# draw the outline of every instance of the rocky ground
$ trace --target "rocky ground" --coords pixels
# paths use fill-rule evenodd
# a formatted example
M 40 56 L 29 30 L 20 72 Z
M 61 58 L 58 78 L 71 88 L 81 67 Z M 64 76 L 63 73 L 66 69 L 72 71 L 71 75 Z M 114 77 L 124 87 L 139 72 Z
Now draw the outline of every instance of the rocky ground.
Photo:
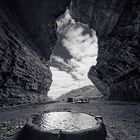
M 85 104 L 77 104 L 59 103 L 61 102 L 45 104 L 37 105 L 30 105 L 15 107 L 3 109 L 0 109 L 0 140 L 12 140 L 13 136 L 20 130 L 31 116 L 39 114 L 44 112 L 45 111 L 63 111 L 74 110 L 74 111 L 90 113 L 96 115 L 101 115 L 103 118 L 108 131 L 108 140 L 140 140 L 140 103 L 134 102 L 127 102 L 107 101 L 94 101 L 96 102 Z

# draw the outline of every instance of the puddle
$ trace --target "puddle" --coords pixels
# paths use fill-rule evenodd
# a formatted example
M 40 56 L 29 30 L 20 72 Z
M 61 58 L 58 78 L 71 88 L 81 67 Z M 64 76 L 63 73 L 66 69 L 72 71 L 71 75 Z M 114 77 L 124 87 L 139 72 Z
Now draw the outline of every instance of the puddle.
M 61 129 L 63 131 L 70 132 L 75 131 L 79 131 L 87 129 L 94 128 L 97 122 L 94 117 L 94 116 L 89 115 L 84 113 L 65 112 L 49 112 L 51 113 L 47 113 L 40 115 L 42 116 L 35 116 L 33 119 L 33 124 L 35 124 L 41 128 L 41 130 L 48 130 Z

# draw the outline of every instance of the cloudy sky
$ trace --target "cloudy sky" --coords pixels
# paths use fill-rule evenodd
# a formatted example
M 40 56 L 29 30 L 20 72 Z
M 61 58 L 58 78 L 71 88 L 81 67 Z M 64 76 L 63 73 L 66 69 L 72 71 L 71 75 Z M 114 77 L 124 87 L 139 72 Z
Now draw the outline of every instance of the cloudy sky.
M 67 10 L 65 14 L 59 18 L 57 22 L 58 26 L 58 40 L 55 47 L 54 52 L 51 58 L 51 69 L 53 76 L 52 78 L 53 80 L 50 90 L 48 94 L 50 96 L 54 99 L 61 95 L 74 89 L 80 88 L 85 86 L 88 85 L 92 85 L 91 81 L 87 78 L 87 74 L 91 66 L 96 64 L 97 52 L 98 51 L 97 40 L 95 31 L 91 29 L 86 25 L 81 23 L 76 22 L 72 19 L 68 10 Z

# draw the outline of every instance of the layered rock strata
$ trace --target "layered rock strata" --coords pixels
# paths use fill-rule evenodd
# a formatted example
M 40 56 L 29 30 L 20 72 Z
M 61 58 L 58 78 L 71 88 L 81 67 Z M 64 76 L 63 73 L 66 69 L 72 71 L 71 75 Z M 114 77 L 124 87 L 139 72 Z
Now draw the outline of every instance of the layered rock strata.
M 65 11 L 67 4 L 68 6 L 68 1 L 54 0 L 49 1 L 41 0 L 9 0 L 11 1 L 5 0 L 1 0 L 0 3 L 0 106 L 11 106 L 21 104 L 44 102 L 47 100 L 47 93 L 50 87 L 52 80 L 52 76 L 51 72 L 49 68 L 49 62 L 48 62 L 57 38 L 56 33 L 57 28 L 55 19 Z
M 71 13 L 75 20 L 87 24 L 96 31 L 98 39 L 99 51 L 98 53 L 97 64 L 96 66 L 92 66 L 88 74 L 88 76 L 91 80 L 103 94 L 107 96 L 108 99 L 123 100 L 140 100 L 140 4 L 139 0 L 98 0 L 72 0 L 71 9 Z

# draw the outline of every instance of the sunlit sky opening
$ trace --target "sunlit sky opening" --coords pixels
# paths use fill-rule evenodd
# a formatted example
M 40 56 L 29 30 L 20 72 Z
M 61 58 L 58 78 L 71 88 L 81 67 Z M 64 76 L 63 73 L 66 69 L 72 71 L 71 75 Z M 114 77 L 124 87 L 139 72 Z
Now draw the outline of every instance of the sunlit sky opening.
M 74 21 L 70 15 L 69 10 L 67 10 L 64 15 L 61 16 L 57 21 L 58 28 L 57 30 L 58 36 L 58 40 L 55 47 L 54 52 L 51 58 L 51 65 L 52 77 L 53 81 L 49 92 L 48 95 L 54 99 L 65 93 L 66 93 L 74 89 L 80 88 L 88 85 L 92 85 L 91 81 L 88 79 L 87 74 L 91 66 L 96 64 L 97 53 L 98 49 L 97 40 L 96 34 L 94 30 L 89 28 L 87 25 L 77 22 Z

